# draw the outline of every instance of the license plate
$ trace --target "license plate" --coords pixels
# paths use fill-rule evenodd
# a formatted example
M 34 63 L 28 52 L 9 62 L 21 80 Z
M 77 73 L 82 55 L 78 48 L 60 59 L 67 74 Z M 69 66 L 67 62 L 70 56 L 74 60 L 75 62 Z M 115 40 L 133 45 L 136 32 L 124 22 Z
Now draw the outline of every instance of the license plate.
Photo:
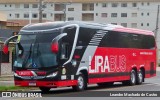
M 36 86 L 36 83 L 35 82 L 31 82 L 30 81 L 29 86 Z

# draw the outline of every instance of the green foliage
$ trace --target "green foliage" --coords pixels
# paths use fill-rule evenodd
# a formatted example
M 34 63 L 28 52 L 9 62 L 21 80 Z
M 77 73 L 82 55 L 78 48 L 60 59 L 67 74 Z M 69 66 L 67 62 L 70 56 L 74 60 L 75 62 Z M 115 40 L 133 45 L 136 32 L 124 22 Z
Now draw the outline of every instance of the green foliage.
M 21 91 L 24 90 L 29 90 L 33 87 L 24 87 L 12 86 L 0 86 L 0 91 L 11 91 L 15 90 L 13 91 L 18 90 L 16 91 L 21 90 Z

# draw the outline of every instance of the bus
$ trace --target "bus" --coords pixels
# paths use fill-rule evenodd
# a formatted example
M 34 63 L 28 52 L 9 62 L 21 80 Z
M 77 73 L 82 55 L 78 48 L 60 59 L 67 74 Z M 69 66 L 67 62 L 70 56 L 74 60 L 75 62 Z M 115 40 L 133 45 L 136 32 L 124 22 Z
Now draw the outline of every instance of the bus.
M 24 27 L 19 31 L 18 35 L 10 37 L 5 41 L 3 50 L 6 54 L 8 51 L 8 45 L 11 40 L 16 39 L 15 52 L 15 56 L 13 65 L 14 69 L 14 81 L 16 86 L 30 87 L 39 87 L 42 92 L 48 92 L 51 88 L 64 87 L 71 87 L 77 91 L 81 91 L 86 89 L 88 84 L 96 84 L 99 86 L 108 86 L 114 84 L 114 82 L 121 82 L 126 85 L 131 85 L 142 84 L 145 80 L 145 78 L 156 76 L 156 49 L 157 49 L 153 32 L 145 30 L 136 29 L 123 27 L 118 25 L 106 24 L 93 23 L 77 21 L 70 21 L 66 22 L 51 22 L 32 24 L 28 25 Z

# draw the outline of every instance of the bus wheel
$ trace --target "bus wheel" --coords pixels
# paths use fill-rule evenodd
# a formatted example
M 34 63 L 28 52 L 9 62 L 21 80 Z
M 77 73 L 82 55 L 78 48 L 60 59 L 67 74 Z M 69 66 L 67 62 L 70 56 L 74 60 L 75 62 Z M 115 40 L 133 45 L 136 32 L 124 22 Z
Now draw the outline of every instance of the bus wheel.
M 98 83 L 96 84 L 100 87 L 103 87 L 112 86 L 114 82 L 105 82 L 103 83 Z
M 124 84 L 122 85 L 131 85 L 131 86 L 136 84 L 136 71 L 134 70 L 132 70 L 130 74 L 130 80 L 121 82 Z
M 143 72 L 140 68 L 140 70 L 137 74 L 137 84 L 142 84 L 144 76 L 143 77 Z
M 80 74 L 77 79 L 77 85 L 76 86 L 72 86 L 73 90 L 78 91 L 82 91 L 86 89 L 87 85 L 87 83 L 85 79 L 83 74 Z
M 44 93 L 46 93 L 50 91 L 50 88 L 46 87 L 39 87 L 40 90 Z
M 136 71 L 134 70 L 132 70 L 130 76 L 129 85 L 135 85 L 136 83 Z

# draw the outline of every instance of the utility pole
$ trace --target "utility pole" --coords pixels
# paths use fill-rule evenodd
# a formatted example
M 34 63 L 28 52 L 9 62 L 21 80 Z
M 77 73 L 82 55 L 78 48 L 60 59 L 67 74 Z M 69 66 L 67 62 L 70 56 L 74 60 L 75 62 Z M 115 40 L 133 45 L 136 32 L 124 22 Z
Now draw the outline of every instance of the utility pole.
M 159 9 L 160 5 L 158 5 L 157 14 L 156 24 L 155 35 L 155 39 L 157 43 L 158 37 L 157 39 L 158 34 L 157 36 L 158 32 L 159 26 Z M 156 53 L 157 62 L 159 62 L 159 56 L 158 58 L 159 50 L 158 48 L 157 51 L 157 55 Z M 157 64 L 159 63 L 155 64 L 158 66 Z
M 30 9 L 29 14 L 29 24 L 33 23 L 32 22 L 32 13 Z
M 66 20 L 66 13 L 67 5 L 71 5 L 72 1 L 68 2 L 70 3 L 64 3 L 62 4 L 63 6 L 64 20 L 65 22 Z
M 159 9 L 160 5 L 158 5 L 157 14 L 156 24 L 155 35 L 156 40 L 157 40 L 157 36 L 159 27 Z
M 44 0 L 39 0 L 39 23 L 42 23 L 42 17 L 43 7 L 43 3 L 42 5 L 43 1 Z
M 64 23 L 66 20 L 66 5 L 68 4 L 64 3 L 63 6 L 64 10 L 63 8 L 64 16 Z

